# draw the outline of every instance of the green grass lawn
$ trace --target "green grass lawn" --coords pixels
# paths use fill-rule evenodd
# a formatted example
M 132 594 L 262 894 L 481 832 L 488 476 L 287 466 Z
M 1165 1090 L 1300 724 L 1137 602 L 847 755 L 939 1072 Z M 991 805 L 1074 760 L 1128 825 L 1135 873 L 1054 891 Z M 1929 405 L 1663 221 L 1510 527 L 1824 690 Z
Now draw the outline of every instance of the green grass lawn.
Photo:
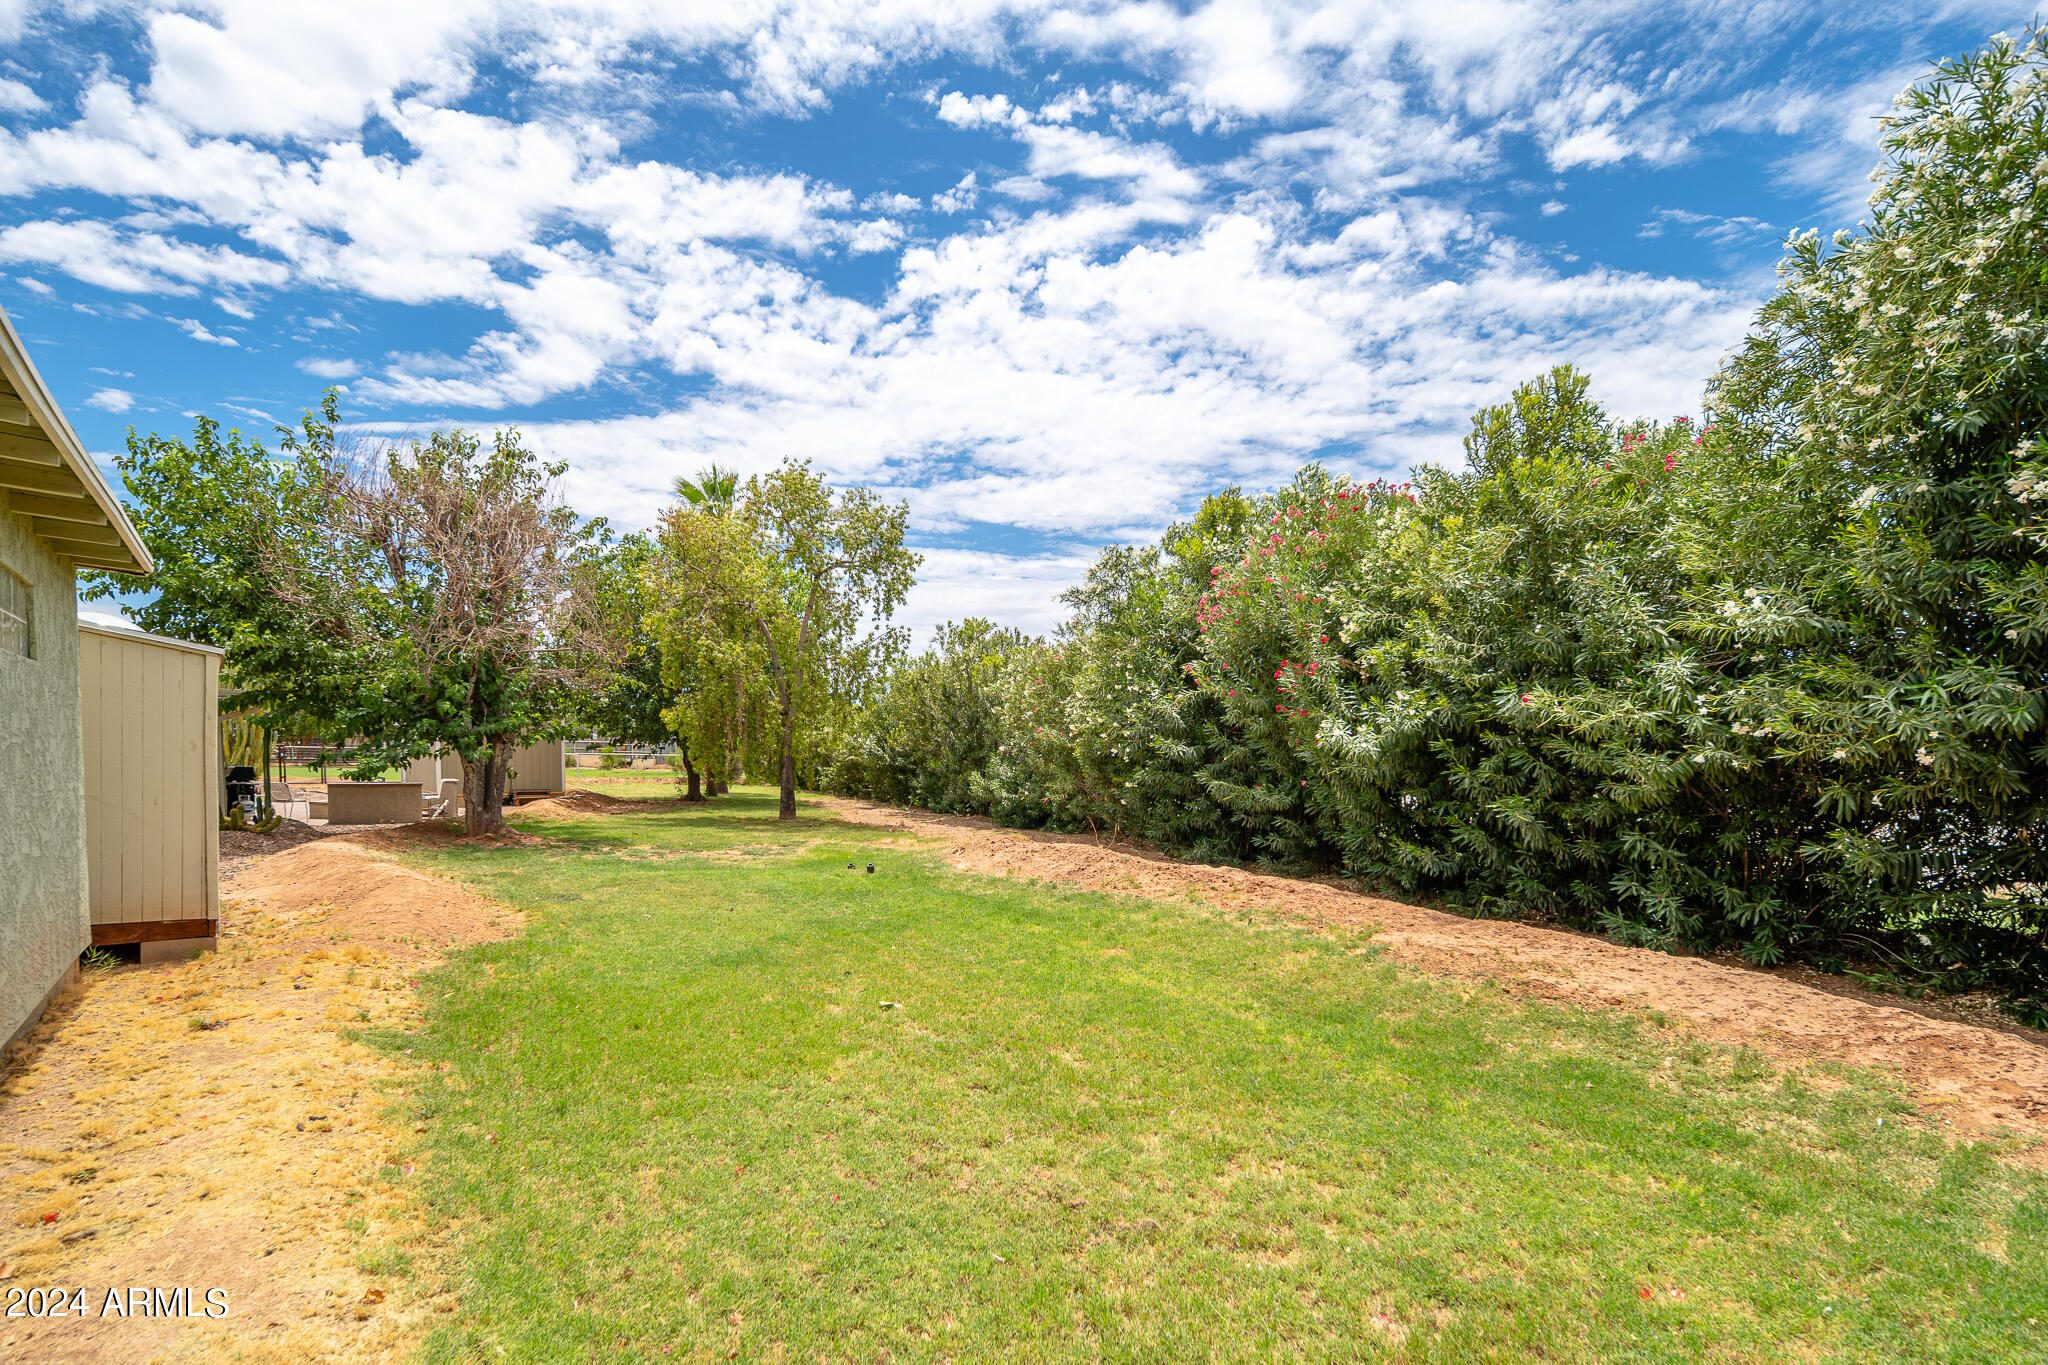
M 414 857 L 526 910 L 520 939 L 470 951 L 425 981 L 429 1019 L 419 1036 L 385 1041 L 448 1071 L 410 1099 L 424 1132 L 420 1193 L 439 1217 L 460 1220 L 454 1271 L 463 1306 L 427 1343 L 428 1360 L 1103 1360 L 2040 1361 L 2048 1356 L 2048 1183 L 1909 1126 L 1907 1106 L 1872 1076 L 1840 1071 L 1796 1081 L 1643 1020 L 1552 1008 L 1386 966 L 1364 940 L 1198 909 L 960 875 L 879 831 L 814 817 L 778 826 L 772 793 L 748 790 L 704 808 L 517 823 L 570 846 L 447 849 Z

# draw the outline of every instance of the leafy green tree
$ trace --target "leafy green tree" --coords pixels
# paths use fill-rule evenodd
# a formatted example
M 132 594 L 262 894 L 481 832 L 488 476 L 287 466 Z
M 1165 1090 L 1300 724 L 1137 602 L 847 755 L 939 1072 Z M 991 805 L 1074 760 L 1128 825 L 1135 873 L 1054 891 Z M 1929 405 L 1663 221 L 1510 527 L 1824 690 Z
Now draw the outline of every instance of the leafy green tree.
M 901 649 L 901 633 L 885 626 L 911 585 L 918 557 L 903 546 L 907 507 L 886 505 L 864 488 L 837 494 L 804 463 L 788 462 L 775 472 L 746 481 L 729 517 L 672 511 L 662 523 L 666 631 L 679 645 L 703 656 L 721 651 L 738 666 L 756 670 L 774 713 L 774 747 L 779 771 L 782 819 L 794 819 L 800 738 L 806 745 L 826 728 L 834 710 L 858 696 L 866 681 Z
M 695 638 L 690 649 L 679 654 L 673 671 L 678 687 L 687 679 L 693 697 L 689 706 L 680 706 L 678 723 L 688 725 L 701 735 L 700 748 L 720 758 L 710 776 L 713 795 L 725 793 L 729 781 L 742 779 L 748 750 L 749 670 L 741 658 L 720 659 L 733 653 L 730 628 L 721 633 L 727 648 L 716 647 L 710 634 Z M 714 462 L 705 466 L 694 480 L 679 476 L 674 485 L 679 507 L 713 518 L 731 517 L 739 492 L 739 474 Z M 723 679 L 732 703 L 726 707 L 724 695 L 713 695 Z M 692 662 L 689 668 L 682 666 L 685 652 Z M 736 652 L 745 655 L 743 643 Z
M 222 702 L 267 732 L 304 724 L 316 729 L 331 721 L 345 700 L 334 641 L 318 622 L 278 598 L 275 548 L 281 536 L 300 536 L 292 555 L 310 566 L 321 563 L 328 549 L 312 511 L 322 498 L 323 468 L 302 451 L 330 443 L 338 418 L 335 394 L 330 390 L 297 430 L 278 428 L 288 443 L 280 453 L 202 416 L 189 440 L 130 431 L 125 452 L 114 461 L 123 478 L 128 509 L 157 567 L 143 580 L 94 572 L 81 578 L 81 595 L 90 600 L 139 591 L 154 595 L 128 613 L 142 629 L 223 648 Z M 268 743 L 262 760 L 268 777 Z
M 658 552 L 651 536 L 634 532 L 603 550 L 595 581 L 596 604 L 607 634 L 616 642 L 615 655 L 595 677 L 580 701 L 581 724 L 615 741 L 652 745 L 676 744 L 686 787 L 686 801 L 703 801 L 702 745 L 693 753 L 692 735 L 674 724 L 682 697 L 696 688 L 698 681 L 669 663 L 650 617 L 658 608 L 653 579 Z
M 889 676 L 889 685 L 840 734 L 826 784 L 832 790 L 944 812 L 979 813 L 985 809 L 976 781 L 992 762 L 1003 738 L 999 685 L 1012 653 L 1031 644 L 1021 633 L 974 618 L 941 626 L 930 648 L 909 659 Z
M 365 737 L 356 771 L 382 770 L 436 750 L 453 751 L 462 760 L 466 821 L 471 835 L 499 831 L 509 752 L 521 745 L 567 732 L 576 690 L 598 675 L 611 642 L 599 597 L 605 527 L 581 522 L 553 493 L 564 465 L 543 463 L 511 430 L 496 433 L 488 449 L 471 433 L 452 431 L 366 453 L 342 451 L 327 429 L 298 448 L 321 471 L 323 498 L 307 522 L 278 543 L 278 598 L 328 625 L 352 687 L 336 718 L 345 731 Z M 334 549 L 318 562 L 293 558 L 292 549 L 323 533 Z

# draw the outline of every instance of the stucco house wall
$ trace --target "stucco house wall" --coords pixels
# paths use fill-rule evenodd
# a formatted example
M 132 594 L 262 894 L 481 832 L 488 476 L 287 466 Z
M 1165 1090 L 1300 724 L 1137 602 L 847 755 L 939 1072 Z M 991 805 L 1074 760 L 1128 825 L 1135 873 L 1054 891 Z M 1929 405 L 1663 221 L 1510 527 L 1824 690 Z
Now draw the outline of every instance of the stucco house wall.
M 34 1022 L 50 994 L 75 972 L 77 957 L 91 941 L 83 780 L 74 571 L 70 561 L 53 553 L 21 516 L 0 510 L 0 563 L 29 582 L 33 596 L 34 658 L 0 650 L 0 833 L 0 964 L 0 1043 L 10 1042 Z
M 55 990 L 77 971 L 77 956 L 91 941 L 75 571 L 81 566 L 130 575 L 148 575 L 154 565 L 118 499 L 54 401 L 5 310 L 0 308 L 0 561 L 10 572 L 0 580 L 0 600 L 11 604 L 0 633 L 0 1045 L 13 1042 L 36 1020 Z M 19 577 L 27 583 L 32 643 L 24 658 L 14 619 Z

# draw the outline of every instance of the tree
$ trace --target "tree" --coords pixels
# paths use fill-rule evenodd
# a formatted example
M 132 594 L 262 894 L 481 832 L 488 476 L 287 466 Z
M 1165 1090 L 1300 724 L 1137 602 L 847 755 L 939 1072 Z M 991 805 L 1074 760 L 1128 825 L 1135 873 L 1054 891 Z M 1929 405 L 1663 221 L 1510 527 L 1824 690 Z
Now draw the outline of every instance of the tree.
M 807 734 L 836 705 L 853 698 L 880 664 L 901 650 L 901 633 L 884 625 L 908 592 L 919 557 L 903 546 L 907 507 L 885 505 L 867 488 L 836 494 L 802 462 L 788 462 L 771 474 L 747 480 L 729 517 L 676 508 L 663 517 L 665 631 L 680 644 L 725 652 L 757 669 L 774 711 L 781 819 L 794 819 L 799 733 Z
M 986 813 L 986 797 L 978 790 L 1004 739 L 999 684 L 1013 654 L 1036 644 L 1015 630 L 1002 629 L 979 617 L 939 626 L 931 646 L 890 673 L 886 688 L 846 726 L 835 730 L 829 789 L 943 812 Z
M 702 776 L 692 754 L 692 734 L 677 728 L 678 704 L 683 694 L 695 689 L 695 678 L 683 678 L 669 662 L 649 618 L 656 607 L 651 578 L 658 550 L 649 536 L 637 533 L 624 536 L 604 551 L 596 581 L 597 606 L 607 634 L 617 642 L 615 657 L 585 694 L 580 714 L 584 726 L 613 740 L 653 745 L 676 743 L 686 783 L 686 801 L 703 801 Z
M 703 651 L 708 641 L 699 639 L 695 669 L 672 671 L 671 684 L 681 688 L 686 672 L 699 691 L 698 704 L 683 711 L 701 725 L 712 723 L 712 713 L 721 713 L 726 730 L 721 741 L 704 742 L 705 752 L 717 751 L 723 758 L 711 775 L 712 795 L 724 794 L 730 780 L 742 779 L 744 771 L 747 690 L 746 671 L 743 667 L 720 668 L 714 655 Z M 673 488 L 680 503 L 704 515 L 721 519 L 732 515 L 739 490 L 739 474 L 712 461 L 700 471 L 695 480 L 678 476 Z M 729 679 L 732 702 L 730 710 L 724 712 L 708 694 L 721 676 Z
M 314 527 L 277 541 L 279 598 L 330 623 L 354 684 L 338 720 L 368 740 L 358 754 L 358 770 L 394 766 L 441 748 L 462 760 L 467 829 L 473 835 L 501 830 L 507 758 L 513 748 L 561 732 L 572 709 L 571 689 L 599 675 L 598 664 L 614 651 L 597 599 L 598 555 L 606 534 L 602 522 L 583 525 L 553 492 L 564 465 L 543 463 L 512 431 L 497 431 L 488 450 L 470 433 L 454 431 L 349 457 L 333 442 L 331 429 L 301 451 L 322 469 L 323 498 L 317 519 L 336 549 L 323 563 L 308 563 L 293 555 Z
M 290 557 L 309 566 L 322 564 L 328 550 L 312 510 L 322 496 L 323 466 L 305 452 L 330 445 L 338 417 L 335 393 L 330 390 L 297 430 L 277 428 L 286 441 L 282 459 L 240 432 L 199 416 L 190 441 L 130 430 L 126 451 L 114 461 L 123 478 L 129 512 L 156 564 L 142 581 L 95 572 L 81 576 L 81 597 L 92 600 L 140 590 L 154 596 L 129 614 L 144 629 L 223 648 L 222 700 L 266 732 L 309 721 L 316 728 L 333 718 L 342 703 L 342 677 L 331 637 L 321 623 L 282 600 L 277 590 L 275 546 L 281 536 L 298 536 Z M 267 802 L 269 744 L 262 745 Z
M 714 462 L 706 466 L 694 481 L 686 477 L 678 477 L 674 486 L 677 497 L 682 501 L 716 515 L 730 514 L 738 493 L 739 477 L 736 471 L 728 470 Z

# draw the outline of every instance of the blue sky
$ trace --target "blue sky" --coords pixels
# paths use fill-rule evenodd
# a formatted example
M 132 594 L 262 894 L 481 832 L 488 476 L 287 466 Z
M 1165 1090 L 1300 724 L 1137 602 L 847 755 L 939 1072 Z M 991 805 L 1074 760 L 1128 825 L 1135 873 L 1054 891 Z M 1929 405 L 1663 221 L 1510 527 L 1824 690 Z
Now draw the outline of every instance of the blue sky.
M 129 429 L 185 432 L 199 411 L 262 432 L 340 384 L 348 417 L 373 432 L 513 424 L 572 467 L 563 491 L 579 512 L 645 526 L 675 477 L 714 459 L 752 473 L 791 455 L 909 501 L 926 568 L 907 615 L 916 628 L 972 612 L 1041 631 L 1101 544 L 1148 537 L 1219 485 L 1277 485 L 1310 457 L 1365 477 L 1456 458 L 1469 412 L 1555 362 L 1581 364 L 1616 415 L 1684 414 L 1765 293 L 1786 231 L 1855 223 L 1876 157 L 1874 119 L 1927 64 L 2029 19 L 2016 4 L 1630 3 L 910 0 L 816 3 L 186 0 L 0 0 L 0 297 L 87 445 L 105 457 Z

